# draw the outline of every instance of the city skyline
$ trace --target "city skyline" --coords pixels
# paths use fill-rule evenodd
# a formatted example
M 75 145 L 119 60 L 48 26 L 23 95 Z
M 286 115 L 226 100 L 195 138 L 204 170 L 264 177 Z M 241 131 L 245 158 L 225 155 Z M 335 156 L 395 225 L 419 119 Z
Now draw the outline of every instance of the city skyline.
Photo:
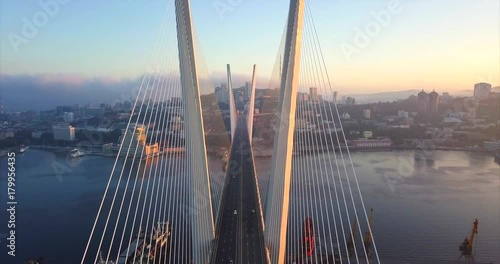
M 479 1 L 430 1 L 418 3 L 388 0 L 390 1 L 351 2 L 337 1 L 328 3 L 317 1 L 309 3 L 316 25 L 334 90 L 344 93 L 369 93 L 417 89 L 448 91 L 452 92 L 469 89 L 476 83 L 489 81 L 494 87 L 499 85 L 499 50 L 499 2 L 493 0 Z M 112 2 L 106 6 L 100 5 L 95 1 L 78 2 L 66 1 L 34 36 L 16 44 L 16 36 L 23 37 L 22 29 L 25 22 L 44 9 L 37 3 L 2 2 L 1 34 L 0 43 L 2 55 L 0 62 L 1 81 L 5 85 L 7 79 L 20 82 L 31 78 L 35 88 L 53 92 L 63 86 L 68 93 L 78 92 L 91 84 L 97 87 L 116 86 L 120 84 L 130 85 L 143 74 L 163 12 L 154 12 L 165 9 L 166 3 L 162 1 L 132 2 Z M 264 4 L 259 1 L 242 1 L 232 6 L 224 1 L 208 2 L 192 1 L 193 17 L 198 36 L 213 83 L 217 84 L 224 80 L 226 63 L 231 63 L 233 70 L 233 80 L 236 85 L 249 80 L 252 64 L 257 63 L 259 67 L 258 87 L 265 87 L 268 83 L 274 64 L 286 17 L 287 2 L 282 0 Z M 370 38 L 366 47 L 354 44 L 359 32 L 366 33 L 366 27 L 378 22 L 382 30 Z M 389 14 L 388 24 L 384 25 L 384 14 Z M 109 21 L 110 11 L 117 15 Z M 255 14 L 267 18 L 255 20 Z
M 122 103 L 127 101 L 131 102 L 135 86 L 131 86 L 124 90 L 119 90 L 124 87 L 119 85 L 108 85 L 109 90 L 99 91 L 100 87 L 86 86 L 91 89 L 70 94 L 59 83 L 55 87 L 59 95 L 63 94 L 65 96 L 56 96 L 43 90 L 37 91 L 31 90 L 26 92 L 22 89 L 8 90 L 8 96 L 7 100 L 3 100 L 0 106 L 5 113 L 13 112 L 36 111 L 43 111 L 52 110 L 57 106 L 89 106 L 103 104 L 114 104 L 118 102 Z M 381 92 L 379 93 L 368 93 L 362 94 L 342 93 L 335 91 L 332 93 L 321 94 L 322 99 L 332 101 L 335 95 L 338 103 L 345 103 L 344 100 L 356 100 L 356 104 L 368 104 L 380 102 L 400 101 L 406 99 L 411 96 L 416 96 L 422 90 L 429 90 L 427 89 L 410 89 L 412 90 Z M 449 92 L 442 90 L 432 90 L 446 95 L 459 98 L 472 97 L 476 96 L 475 86 L 482 83 L 473 84 L 470 89 L 453 92 Z M 218 98 L 228 95 L 217 94 L 221 86 L 226 87 L 226 83 L 223 82 L 218 85 L 214 84 L 214 90 L 204 95 L 214 94 Z M 303 86 L 298 92 L 298 99 L 305 93 L 310 98 L 310 87 Z M 483 91 L 483 97 L 489 93 L 496 94 L 500 94 L 500 87 L 492 87 L 487 83 L 492 88 L 486 93 Z M 246 85 L 232 87 L 234 91 L 245 89 Z M 269 88 L 257 87 L 257 91 L 270 90 Z M 18 104 L 19 101 L 28 102 L 25 104 Z M 352 102 L 346 104 L 353 104 Z

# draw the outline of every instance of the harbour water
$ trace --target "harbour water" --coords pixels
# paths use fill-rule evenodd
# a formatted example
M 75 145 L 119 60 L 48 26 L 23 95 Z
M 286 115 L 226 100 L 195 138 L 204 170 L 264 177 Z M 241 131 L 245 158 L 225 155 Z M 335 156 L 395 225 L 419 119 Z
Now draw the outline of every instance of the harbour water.
M 433 260 L 457 260 L 459 255 L 458 247 L 470 230 L 474 219 L 479 219 L 476 260 L 483 262 L 500 263 L 500 168 L 491 155 L 456 151 L 436 151 L 431 155 L 420 155 L 417 151 L 353 152 L 352 158 L 366 206 L 375 208 L 373 227 L 374 236 L 380 256 L 391 258 L 429 262 Z M 8 219 L 6 213 L 0 214 L 0 263 L 22 263 L 29 258 L 44 257 L 46 263 L 65 264 L 80 263 L 82 255 L 114 162 L 114 158 L 98 157 L 89 157 L 73 160 L 63 154 L 31 149 L 16 157 L 16 170 L 17 174 L 16 189 L 18 204 L 16 214 L 16 259 L 7 256 L 5 231 Z M 265 183 L 269 168 L 270 158 L 258 158 L 256 162 L 261 184 Z M 6 201 L 6 172 L 0 175 L 1 201 Z M 7 161 L 5 157 L 0 160 L 0 171 L 7 172 Z M 313 159 L 320 158 L 319 154 L 308 158 Z M 6 203 L 0 205 L 5 212 Z

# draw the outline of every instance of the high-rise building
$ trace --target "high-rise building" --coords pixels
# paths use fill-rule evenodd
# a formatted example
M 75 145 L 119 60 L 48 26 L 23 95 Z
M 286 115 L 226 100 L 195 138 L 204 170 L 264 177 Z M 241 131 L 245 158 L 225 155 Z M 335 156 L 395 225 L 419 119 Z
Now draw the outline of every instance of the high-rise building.
M 487 98 L 491 92 L 492 86 L 491 84 L 487 83 L 478 83 L 474 85 L 474 97 L 481 99 Z
M 249 99 L 250 98 L 252 85 L 251 82 L 246 82 L 244 88 L 244 97 L 245 99 Z
M 221 84 L 221 86 L 215 88 L 215 95 L 217 99 L 218 102 L 229 102 L 229 91 L 226 84 Z
M 301 102 L 305 102 L 309 101 L 309 94 L 307 93 L 298 92 L 297 97 L 298 101 Z
M 88 107 L 85 109 L 85 113 L 87 116 L 100 117 L 104 116 L 104 108 L 99 107 L 95 107 L 91 106 L 92 107 Z
M 318 97 L 317 88 L 315 87 L 310 87 L 310 100 L 314 102 L 317 102 L 318 101 Z
M 345 104 L 348 105 L 355 105 L 355 98 L 351 97 L 347 97 L 345 101 Z
M 53 126 L 53 136 L 55 140 L 60 140 L 71 141 L 75 140 L 75 128 L 71 126 L 67 125 L 63 125 L 59 126 Z
M 370 119 L 371 117 L 371 110 L 369 109 L 364 109 L 363 112 L 363 117 L 367 119 Z
M 427 94 L 423 89 L 422 91 L 418 93 L 418 101 L 417 105 L 418 113 L 422 115 L 424 115 L 428 113 L 429 107 L 429 94 Z
M 447 92 L 443 92 L 441 96 L 440 97 L 440 102 L 444 102 L 448 103 L 454 98 Z
M 439 105 L 439 100 L 440 98 L 438 93 L 434 91 L 428 94 L 423 89 L 419 94 L 418 92 L 417 101 L 417 110 L 419 115 L 428 116 L 434 116 L 438 113 Z
M 74 113 L 72 112 L 65 112 L 63 116 L 63 118 L 65 122 L 70 123 L 74 121 Z
M 437 114 L 438 113 L 439 103 L 439 94 L 436 92 L 434 91 L 429 94 L 429 113 L 433 115 Z
M 60 116 L 64 114 L 66 112 L 72 112 L 72 110 L 70 106 L 57 106 L 56 108 L 56 112 L 58 116 Z
M 334 91 L 333 96 L 333 102 L 335 103 L 339 102 L 337 101 L 338 99 L 338 92 L 336 91 Z

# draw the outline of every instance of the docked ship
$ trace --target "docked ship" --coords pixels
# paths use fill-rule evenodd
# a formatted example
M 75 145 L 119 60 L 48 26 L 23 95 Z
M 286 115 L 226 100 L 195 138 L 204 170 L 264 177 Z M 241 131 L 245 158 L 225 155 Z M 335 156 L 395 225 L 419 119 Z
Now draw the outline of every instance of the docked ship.
M 81 157 L 87 155 L 82 150 L 75 148 L 76 149 L 72 149 L 70 153 L 70 157 L 72 158 L 76 158 Z
M 19 153 L 21 154 L 25 152 L 29 149 L 29 146 L 27 146 L 21 145 L 20 148 Z
M 304 253 L 308 256 L 312 256 L 315 248 L 315 243 L 314 228 L 313 224 L 312 219 L 308 217 L 304 222 L 303 227 L 302 237 L 303 245 L 302 245 Z
M 171 228 L 168 222 L 159 222 L 156 228 L 153 228 L 152 233 L 149 235 L 143 232 L 139 232 L 139 235 L 130 243 L 129 247 L 120 254 L 119 258 L 116 262 L 116 264 L 151 264 L 156 263 L 154 262 L 159 260 L 155 257 L 158 251 L 160 253 L 163 247 L 163 250 L 167 250 L 166 246 L 169 241 L 171 233 Z

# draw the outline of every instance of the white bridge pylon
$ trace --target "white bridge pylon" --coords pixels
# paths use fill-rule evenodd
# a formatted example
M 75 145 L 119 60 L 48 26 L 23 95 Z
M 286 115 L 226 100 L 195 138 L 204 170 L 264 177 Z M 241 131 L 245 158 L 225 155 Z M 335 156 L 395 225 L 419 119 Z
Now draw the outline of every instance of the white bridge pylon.
M 230 117 L 231 137 L 233 140 L 236 127 L 238 115 L 237 112 L 234 97 L 232 81 L 230 64 L 227 64 L 227 85 L 229 92 L 229 99 Z M 247 126 L 249 135 L 250 143 L 252 142 L 253 121 L 255 105 L 255 100 L 256 78 L 256 66 L 254 63 L 253 69 L 252 82 L 250 94 L 250 99 L 248 104 L 247 121 Z
M 290 3 L 286 33 L 286 38 L 282 69 L 282 75 L 274 140 L 274 145 L 268 191 L 265 206 L 265 223 L 264 238 L 268 251 L 270 263 L 285 263 L 285 258 L 287 231 L 292 165 L 293 140 L 295 123 L 296 102 L 299 80 L 300 60 L 302 44 L 302 33 L 305 4 L 305 0 L 291 0 Z
M 255 102 L 256 84 L 256 71 L 257 65 L 254 64 L 253 68 L 252 81 L 250 95 L 250 99 L 248 104 L 247 121 L 247 125 L 250 145 L 252 144 L 253 130 L 253 126 L 255 106 Z
M 230 124 L 231 138 L 232 142 L 234 140 L 234 136 L 237 123 L 237 114 L 233 91 L 231 73 L 230 64 L 227 64 L 227 85 L 229 94 L 229 98 L 230 118 Z
M 214 224 L 212 209 L 212 202 L 208 169 L 206 149 L 199 86 L 198 71 L 196 63 L 192 21 L 189 0 L 175 0 L 177 28 L 177 32 L 183 104 L 184 109 L 185 137 L 187 139 L 185 144 L 187 161 L 185 171 L 186 175 L 190 177 L 190 192 L 191 220 L 193 262 L 202 264 L 209 262 L 212 241 L 215 237 Z

